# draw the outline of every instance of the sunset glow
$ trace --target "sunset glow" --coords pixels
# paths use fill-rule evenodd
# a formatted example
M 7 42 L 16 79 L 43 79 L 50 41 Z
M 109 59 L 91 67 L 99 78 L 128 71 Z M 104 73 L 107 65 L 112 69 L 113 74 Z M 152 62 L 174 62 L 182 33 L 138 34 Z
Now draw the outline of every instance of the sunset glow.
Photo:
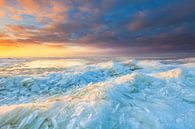
M 195 4 L 194 0 L 181 1 L 183 0 L 174 0 L 168 1 L 162 0 L 142 1 L 121 1 L 117 0 L 99 1 L 83 1 L 61 0 L 0 0 L 0 57 L 36 57 L 77 56 L 85 56 L 94 55 L 98 56 L 115 55 L 135 55 L 144 56 L 148 54 L 154 56 L 156 55 L 169 53 L 176 55 L 180 53 L 184 53 L 188 55 L 195 53 L 195 28 L 194 24 L 195 14 L 194 8 Z M 177 13 L 182 9 L 182 13 Z
M 75 56 L 79 56 L 83 54 L 89 53 L 93 55 L 96 48 L 85 47 L 73 46 L 65 46 L 67 47 L 61 46 L 56 46 L 39 44 L 18 44 L 14 46 L 10 45 L 1 45 L 0 48 L 0 57 L 62 57 Z M 99 51 L 101 50 L 96 50 L 96 54 Z

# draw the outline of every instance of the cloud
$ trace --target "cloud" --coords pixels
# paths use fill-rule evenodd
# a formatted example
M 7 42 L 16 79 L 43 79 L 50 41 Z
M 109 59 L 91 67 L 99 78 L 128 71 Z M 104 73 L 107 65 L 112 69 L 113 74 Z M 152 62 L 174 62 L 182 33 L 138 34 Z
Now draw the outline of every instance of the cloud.
M 159 27 L 163 27 L 175 25 L 178 25 L 184 22 L 193 22 L 195 19 L 194 17 L 195 11 L 194 12 L 195 2 L 192 0 L 188 0 L 184 2 L 180 1 L 174 2 L 171 4 L 167 4 L 163 5 L 156 9 L 155 10 L 148 8 L 142 12 L 140 12 L 133 17 L 133 20 L 130 20 L 130 22 L 128 25 L 129 30 L 132 31 L 137 31 L 150 28 Z
M 0 7 L 2 8 L 5 4 L 5 0 L 0 0 Z
M 6 0 L 8 1 L 1 0 L 0 3 L 0 7 L 2 7 L 2 9 L 0 9 L 1 15 L 2 17 L 4 13 L 8 14 L 5 16 L 10 17 L 11 17 L 12 20 L 21 20 L 23 15 L 29 15 L 35 17 L 37 21 L 41 23 L 47 20 L 48 19 L 53 22 L 63 22 L 67 17 L 66 12 L 69 8 L 68 4 L 65 4 L 68 2 L 61 0 L 57 1 L 45 0 L 44 1 L 40 0 Z
M 152 0 L 147 1 L 145 0 L 126 0 L 120 1 L 108 0 L 104 0 L 97 1 L 93 0 L 89 1 L 71 0 L 60 0 L 56 1 L 48 0 L 10 0 L 6 1 L 1 0 L 0 5 L 5 9 L 2 10 L 2 17 L 6 17 L 8 19 L 9 23 L 5 25 L 4 30 L 16 42 L 26 43 L 51 44 L 64 44 L 64 46 L 72 44 L 76 45 L 91 46 L 107 49 L 119 50 L 121 54 L 123 49 L 125 53 L 136 50 L 138 53 L 138 50 L 146 52 L 155 51 L 155 52 L 178 51 L 188 51 L 195 50 L 195 28 L 194 24 L 195 20 L 195 2 L 191 0 L 182 1 L 184 0 L 158 0 L 160 1 Z M 31 20 L 35 18 L 35 21 Z
M 8 37 L 8 35 L 3 33 L 4 32 L 0 32 L 0 39 L 4 39 Z
M 11 17 L 13 20 L 22 21 L 23 18 L 21 16 L 17 15 L 14 15 Z

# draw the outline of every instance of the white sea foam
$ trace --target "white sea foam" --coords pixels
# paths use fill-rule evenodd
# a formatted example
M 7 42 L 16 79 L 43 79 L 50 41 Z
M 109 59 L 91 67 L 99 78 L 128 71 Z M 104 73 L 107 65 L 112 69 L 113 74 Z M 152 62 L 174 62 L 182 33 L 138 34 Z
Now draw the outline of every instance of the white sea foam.
M 192 65 L 194 58 L 189 59 L 171 60 L 130 60 L 100 59 L 95 61 L 92 59 L 67 59 L 51 60 L 47 59 L 43 61 L 34 59 L 18 62 L 17 65 L 10 65 L 10 67 L 5 69 L 0 69 L 0 73 L 7 73 L 0 76 L 0 129 L 59 129 L 81 128 L 98 129 L 111 129 L 116 128 L 123 129 L 127 129 L 131 128 L 136 129 L 194 129 L 195 125 L 195 71 L 194 73 L 195 66 Z M 27 69 L 27 74 L 22 73 Z M 1 68 L 5 65 L 0 65 Z M 5 60 L 0 62 L 6 62 Z M 67 66 L 66 62 L 69 62 Z M 73 64 L 71 67 L 71 61 Z

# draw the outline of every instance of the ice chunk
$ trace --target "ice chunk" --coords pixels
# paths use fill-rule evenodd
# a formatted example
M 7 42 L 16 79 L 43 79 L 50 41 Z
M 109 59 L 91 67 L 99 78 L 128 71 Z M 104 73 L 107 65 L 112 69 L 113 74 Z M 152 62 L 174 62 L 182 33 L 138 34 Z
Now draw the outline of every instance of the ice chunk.
M 154 75 L 155 77 L 164 78 L 170 79 L 173 78 L 177 78 L 181 77 L 183 73 L 182 69 L 176 68 L 178 69 L 174 69 L 162 72 L 155 74 Z
M 21 81 L 22 85 L 23 86 L 28 88 L 31 87 L 33 85 L 34 81 L 32 78 L 25 78 Z
M 5 80 L 1 79 L 0 80 L 0 90 L 5 90 L 6 89 L 6 85 Z
M 40 91 L 40 87 L 36 84 L 35 84 L 31 86 L 31 91 L 34 92 L 39 92 Z

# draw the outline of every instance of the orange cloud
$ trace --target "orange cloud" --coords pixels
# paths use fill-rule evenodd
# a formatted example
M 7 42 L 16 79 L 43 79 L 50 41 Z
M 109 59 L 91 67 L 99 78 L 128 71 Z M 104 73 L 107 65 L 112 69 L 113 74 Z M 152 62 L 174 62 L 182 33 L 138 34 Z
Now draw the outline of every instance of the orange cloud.
M 0 40 L 8 37 L 9 36 L 5 34 L 1 32 L 0 32 Z
M 2 11 L 0 11 L 0 18 L 4 16 L 4 12 Z
M 18 15 L 14 15 L 13 14 L 12 19 L 19 21 L 23 20 L 22 19 L 22 17 Z
M 3 7 L 5 4 L 5 0 L 0 0 L 0 7 Z
M 27 28 L 23 26 L 19 25 L 10 25 L 12 24 L 6 26 L 8 30 L 18 32 L 22 32 L 27 30 Z
M 65 13 L 69 8 L 68 5 L 64 4 L 64 2 L 57 1 L 45 0 L 17 0 L 18 3 L 22 9 L 16 11 L 20 14 L 28 14 L 33 16 L 38 19 L 36 20 L 41 23 L 42 22 L 47 18 L 49 18 L 51 21 L 58 22 L 64 21 L 67 17 Z
M 4 0 L 0 0 L 0 18 L 4 16 L 4 12 L 2 8 L 4 8 L 5 4 L 5 1 Z
M 66 4 L 66 2 L 59 1 L 45 0 L 20 0 L 12 1 L 6 0 L 8 1 L 2 0 L 0 0 L 0 17 L 3 17 L 5 14 L 13 20 L 22 20 L 22 19 L 21 15 L 25 15 L 24 14 L 30 15 L 36 18 L 37 22 L 42 23 L 46 21 L 46 19 L 49 19 L 50 21 L 57 22 L 62 22 L 66 20 L 67 19 L 67 15 L 66 13 L 69 9 L 70 8 L 68 4 Z

